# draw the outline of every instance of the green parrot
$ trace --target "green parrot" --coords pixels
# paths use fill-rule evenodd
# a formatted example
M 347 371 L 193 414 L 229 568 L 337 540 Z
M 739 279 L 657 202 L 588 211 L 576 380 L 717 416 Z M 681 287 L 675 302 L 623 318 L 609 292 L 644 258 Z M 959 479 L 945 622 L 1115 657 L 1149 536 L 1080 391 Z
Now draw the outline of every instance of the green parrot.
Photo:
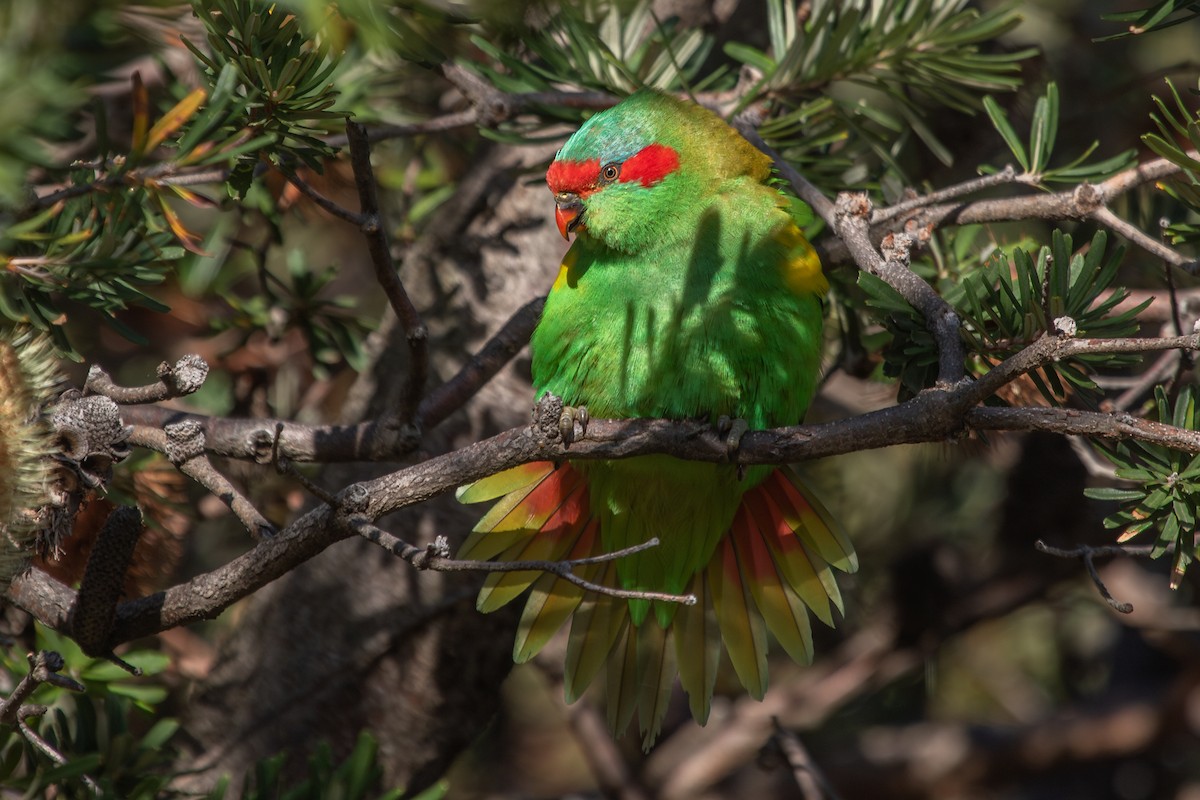
M 531 341 L 533 383 L 538 396 L 551 393 L 599 418 L 738 419 L 753 429 L 800 423 L 816 387 L 822 342 L 822 296 L 829 288 L 816 255 L 796 224 L 807 208 L 780 190 L 769 159 L 710 110 L 645 88 L 587 120 L 558 153 L 547 173 L 560 233 L 577 236 L 562 263 Z M 699 463 L 656 454 L 620 460 L 529 463 L 459 489 L 462 502 L 496 501 L 463 545 L 460 558 L 573 560 L 621 550 L 657 537 L 662 544 L 630 556 L 578 568 L 587 580 L 621 589 L 696 595 L 696 605 L 614 597 L 584 590 L 552 574 L 529 572 L 492 573 L 477 599 L 481 611 L 493 611 L 530 589 L 513 650 L 517 663 L 531 659 L 569 618 L 571 625 L 564 672 L 566 701 L 574 702 L 603 670 L 608 722 L 615 734 L 627 729 L 636 710 L 645 747 L 658 736 L 676 673 L 699 723 L 707 721 L 723 645 L 747 692 L 760 700 L 767 689 L 768 632 L 797 662 L 811 662 L 812 642 L 808 610 L 830 626 L 842 600 L 830 567 L 853 572 L 858 563 L 850 543 L 790 469 Z

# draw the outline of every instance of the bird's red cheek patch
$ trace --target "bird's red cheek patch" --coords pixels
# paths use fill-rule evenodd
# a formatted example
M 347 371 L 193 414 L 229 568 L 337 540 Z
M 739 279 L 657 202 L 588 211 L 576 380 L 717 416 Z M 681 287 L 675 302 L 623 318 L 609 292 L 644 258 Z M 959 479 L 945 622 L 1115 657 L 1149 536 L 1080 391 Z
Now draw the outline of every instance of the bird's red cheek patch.
M 547 184 L 553 193 L 572 193 L 583 195 L 590 189 L 595 187 L 600 171 L 600 162 L 594 158 L 583 162 L 564 160 L 557 160 L 550 164 L 547 174 Z
M 679 168 L 679 157 L 677 152 L 669 146 L 658 144 L 651 144 L 626 160 L 622 166 L 619 178 L 619 182 L 640 182 L 643 187 L 648 187 L 657 183 Z

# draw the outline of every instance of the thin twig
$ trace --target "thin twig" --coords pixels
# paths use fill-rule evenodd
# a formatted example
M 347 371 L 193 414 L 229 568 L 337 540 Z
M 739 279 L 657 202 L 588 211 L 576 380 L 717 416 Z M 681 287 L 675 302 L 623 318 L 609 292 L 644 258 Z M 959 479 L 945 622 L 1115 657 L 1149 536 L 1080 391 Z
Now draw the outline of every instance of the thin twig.
M 1106 602 L 1116 611 L 1123 614 L 1130 614 L 1134 609 L 1131 603 L 1116 601 L 1100 577 L 1094 562 L 1094 557 L 1119 556 L 1149 556 L 1153 548 L 1149 546 L 1126 546 L 1118 545 L 1098 546 L 1080 545 L 1069 550 L 1049 545 L 1042 540 L 1037 540 L 1034 547 L 1040 552 L 1063 558 L 1078 558 L 1083 561 L 1091 579 Z
M 394 260 L 391 255 L 384 222 L 380 213 L 375 179 L 370 160 L 370 147 L 364 126 L 348 120 L 346 127 L 352 167 L 359 196 L 361 213 L 363 218 L 361 229 L 366 239 L 376 277 L 401 325 L 408 343 L 410 356 L 410 372 L 398 418 L 404 424 L 410 423 L 415 417 L 425 385 L 428 368 L 428 331 L 399 278 Z
M 47 706 L 37 705 L 23 706 L 18 714 L 18 728 L 22 735 L 37 749 L 53 761 L 61 765 L 67 765 L 67 758 L 28 725 L 27 720 L 32 717 L 42 717 L 48 710 Z M 80 778 L 91 793 L 96 796 L 100 795 L 100 788 L 95 780 L 85 773 L 81 773 Z
M 0 702 L 0 725 L 16 726 L 23 737 L 33 746 L 57 764 L 66 764 L 68 759 L 28 725 L 27 719 L 43 716 L 48 710 L 46 706 L 39 704 L 28 704 L 23 702 L 43 683 L 48 683 L 70 691 L 85 692 L 85 687 L 67 676 L 58 674 L 66 664 L 59 653 L 52 651 L 41 651 L 28 656 L 29 670 L 7 698 Z M 83 774 L 81 778 L 90 791 L 98 795 L 99 787 L 90 776 Z
M 1100 206 L 1093 210 L 1090 215 L 1093 220 L 1109 228 L 1146 251 L 1175 267 L 1194 271 L 1196 262 L 1162 242 L 1147 234 L 1139 228 L 1118 216 L 1106 206 Z
M 48 683 L 71 691 L 84 692 L 86 688 L 69 677 L 58 674 L 66 664 L 58 652 L 44 650 L 28 656 L 29 670 L 7 698 L 0 702 L 0 725 L 14 725 L 18 720 L 18 712 L 22 704 L 42 683 Z
M 642 543 L 598 556 L 558 561 L 533 560 L 511 561 L 489 561 L 454 559 L 448 557 L 448 545 L 441 536 L 427 547 L 418 547 L 407 543 L 361 518 L 350 518 L 349 523 L 356 533 L 407 561 L 418 569 L 445 572 L 505 572 L 538 571 L 553 574 L 587 591 L 624 599 L 659 601 L 693 605 L 698 601 L 693 594 L 680 595 L 648 591 L 626 590 L 594 583 L 578 576 L 572 571 L 575 567 L 614 561 L 659 546 L 659 540 L 654 538 Z
M 421 403 L 417 415 L 417 420 L 422 429 L 432 428 L 464 404 L 526 345 L 541 316 L 546 297 L 542 296 L 534 299 L 518 309 L 502 327 L 460 370 L 456 375 L 429 393 Z
M 563 710 L 582 754 L 589 766 L 603 795 L 614 800 L 650 800 L 651 795 L 643 786 L 627 762 L 618 743 L 614 741 L 602 716 L 595 705 L 582 701 Z M 561 703 L 562 690 L 556 693 Z
M 1169 296 L 1170 316 L 1176 335 L 1183 335 L 1183 324 L 1181 316 L 1180 300 L 1170 262 L 1164 262 L 1164 274 Z M 1185 370 L 1191 369 L 1194 365 L 1194 357 L 1189 353 L 1181 351 L 1176 379 L 1180 378 Z M 1192 320 L 1194 330 L 1196 320 Z
M 332 216 L 361 228 L 368 223 L 368 219 L 365 215 L 346 208 L 326 197 L 293 172 L 287 171 L 284 175 L 290 183 L 313 202 Z
M 921 208 L 959 198 L 992 187 L 1022 181 L 1026 176 L 1018 175 L 1010 164 L 999 172 L 975 178 L 940 190 L 906 200 L 885 208 L 875 210 L 871 218 L 871 225 L 879 225 L 899 215 Z
M 1163 158 L 1159 158 L 1136 165 L 1097 184 L 1084 183 L 1062 192 L 961 202 L 939 203 L 918 208 L 914 213 L 891 214 L 887 208 L 879 210 L 885 221 L 871 226 L 869 239 L 877 243 L 888 233 L 906 230 L 931 231 L 938 227 L 1036 219 L 1057 220 L 1086 219 L 1118 197 L 1144 184 L 1165 178 L 1180 172 L 1180 165 Z M 838 239 L 826 239 L 815 243 L 825 266 L 846 263 L 852 256 L 848 244 Z M 1189 151 L 1191 158 L 1200 157 L 1196 151 Z
M 1139 401 L 1142 396 L 1149 392 L 1169 374 L 1174 371 L 1183 351 L 1175 350 L 1169 350 L 1164 353 L 1147 369 L 1140 375 L 1116 398 L 1111 403 L 1111 409 L 1117 411 L 1125 411 Z
M 337 508 L 337 498 L 312 481 L 306 476 L 285 456 L 279 452 L 279 442 L 284 427 L 283 423 L 276 423 L 276 437 L 272 449 L 272 460 L 280 474 L 285 474 L 291 476 L 299 482 L 313 495 L 332 508 Z

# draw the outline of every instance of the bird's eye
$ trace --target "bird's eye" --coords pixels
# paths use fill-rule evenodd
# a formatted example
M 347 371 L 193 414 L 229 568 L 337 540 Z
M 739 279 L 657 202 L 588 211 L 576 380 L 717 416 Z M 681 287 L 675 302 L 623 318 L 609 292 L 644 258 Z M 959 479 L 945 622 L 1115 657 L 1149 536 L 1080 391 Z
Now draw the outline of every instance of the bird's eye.
M 603 182 L 608 183 L 614 181 L 619 177 L 620 171 L 619 165 L 615 164 L 608 164 L 603 167 L 601 171 L 601 178 Z

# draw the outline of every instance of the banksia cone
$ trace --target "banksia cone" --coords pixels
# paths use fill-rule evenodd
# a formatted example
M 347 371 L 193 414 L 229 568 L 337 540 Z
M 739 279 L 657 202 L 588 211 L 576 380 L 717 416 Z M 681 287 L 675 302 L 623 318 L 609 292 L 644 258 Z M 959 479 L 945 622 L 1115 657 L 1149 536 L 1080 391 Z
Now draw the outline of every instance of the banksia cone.
M 0 591 L 6 590 L 13 578 L 27 566 L 41 526 L 40 512 L 48 502 L 47 492 L 55 465 L 53 458 L 57 451 L 53 438 L 40 413 L 59 379 L 54 351 L 47 336 L 28 328 L 0 330 Z

